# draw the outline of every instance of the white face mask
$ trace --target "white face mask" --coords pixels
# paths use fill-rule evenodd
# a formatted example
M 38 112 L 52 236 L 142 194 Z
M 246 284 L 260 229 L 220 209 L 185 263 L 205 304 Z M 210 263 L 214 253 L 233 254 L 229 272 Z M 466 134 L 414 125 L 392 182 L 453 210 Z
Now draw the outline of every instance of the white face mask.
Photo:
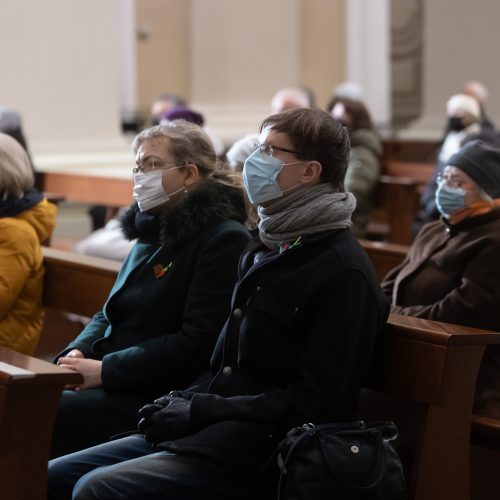
M 185 189 L 184 187 L 180 188 L 169 195 L 164 191 L 162 183 L 162 177 L 165 170 L 160 170 L 156 171 L 152 171 L 147 173 L 141 172 L 134 173 L 133 177 L 134 181 L 133 197 L 137 202 L 141 212 L 146 212 L 152 209 L 168 202 L 171 196 Z

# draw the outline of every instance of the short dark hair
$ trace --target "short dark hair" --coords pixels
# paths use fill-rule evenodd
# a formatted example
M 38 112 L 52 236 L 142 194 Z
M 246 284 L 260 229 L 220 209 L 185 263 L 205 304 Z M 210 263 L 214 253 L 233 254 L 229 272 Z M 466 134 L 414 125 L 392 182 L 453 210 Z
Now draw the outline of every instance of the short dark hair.
M 344 180 L 348 164 L 350 145 L 347 129 L 325 112 L 318 109 L 300 108 L 269 116 L 262 122 L 260 130 L 269 129 L 286 134 L 290 141 L 298 159 L 318 161 L 322 165 L 321 182 L 328 182 L 340 191 L 344 191 Z

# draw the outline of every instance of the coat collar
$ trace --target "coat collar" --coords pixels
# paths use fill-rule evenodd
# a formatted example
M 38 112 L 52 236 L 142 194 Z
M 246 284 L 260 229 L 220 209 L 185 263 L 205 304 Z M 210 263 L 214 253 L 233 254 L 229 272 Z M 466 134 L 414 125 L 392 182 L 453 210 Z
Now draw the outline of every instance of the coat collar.
M 152 216 L 148 231 L 141 231 L 136 225 L 137 217 L 140 213 L 136 202 L 127 210 L 121 220 L 123 232 L 128 239 L 138 238 L 143 241 L 158 243 L 171 249 L 179 246 L 208 227 L 228 219 L 232 219 L 244 223 L 246 219 L 246 213 L 242 190 L 240 187 L 228 185 L 209 179 L 205 179 L 194 189 L 173 205 L 165 207 L 159 214 Z
M 492 221 L 500 218 L 500 208 L 493 208 L 491 211 L 485 214 L 472 217 L 468 217 L 459 223 L 455 224 L 450 224 L 448 220 L 441 216 L 440 220 L 443 225 L 446 229 L 446 231 L 452 234 L 455 234 L 468 229 L 476 227 L 480 225 L 488 223 Z

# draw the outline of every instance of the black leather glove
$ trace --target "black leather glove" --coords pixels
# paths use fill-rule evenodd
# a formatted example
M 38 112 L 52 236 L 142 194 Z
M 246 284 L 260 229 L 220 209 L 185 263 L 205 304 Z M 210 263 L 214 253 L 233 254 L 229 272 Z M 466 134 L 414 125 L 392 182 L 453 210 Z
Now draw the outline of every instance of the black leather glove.
M 170 397 L 166 406 L 156 402 L 145 406 L 138 412 L 141 419 L 138 426 L 140 431 L 144 432 L 146 441 L 155 444 L 165 441 L 182 437 L 188 434 L 190 429 L 190 407 L 191 401 L 180 397 Z
M 152 404 L 148 404 L 144 406 L 139 410 L 138 414 L 140 418 L 138 425 L 138 429 L 143 432 L 153 424 L 149 419 L 153 414 L 163 408 L 167 407 L 174 397 L 183 397 L 178 391 L 171 391 L 170 393 L 155 400 Z

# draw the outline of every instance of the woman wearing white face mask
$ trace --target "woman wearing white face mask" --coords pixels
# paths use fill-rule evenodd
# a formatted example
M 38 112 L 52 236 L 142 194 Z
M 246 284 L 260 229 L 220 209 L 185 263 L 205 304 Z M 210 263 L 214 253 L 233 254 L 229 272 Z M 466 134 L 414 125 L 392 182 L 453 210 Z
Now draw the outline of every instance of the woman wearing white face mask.
M 246 216 L 242 188 L 232 183 L 231 177 L 219 167 L 212 147 L 207 137 L 197 125 L 180 120 L 142 131 L 133 142 L 137 165 L 134 169 L 134 197 L 137 203 L 130 208 L 121 222 L 127 238 L 138 239 L 124 263 L 116 282 L 104 307 L 81 333 L 57 358 L 57 363 L 80 372 L 85 380 L 82 386 L 64 392 L 56 422 L 53 441 L 53 455 L 58 456 L 107 440 L 109 436 L 136 427 L 137 411 L 144 403 L 168 390 L 186 386 L 208 365 L 211 351 L 229 309 L 230 295 L 235 282 L 238 257 L 250 237 L 244 226 Z
M 466 145 L 450 158 L 439 179 L 436 194 L 436 205 L 442 215 L 441 220 L 429 223 L 422 228 L 403 263 L 388 274 L 382 284 L 383 291 L 392 302 L 391 310 L 396 313 L 498 331 L 500 330 L 500 318 L 498 311 L 500 294 L 500 150 L 486 145 L 479 140 Z M 500 348 L 488 347 L 482 366 L 476 392 L 476 411 L 500 416 Z

